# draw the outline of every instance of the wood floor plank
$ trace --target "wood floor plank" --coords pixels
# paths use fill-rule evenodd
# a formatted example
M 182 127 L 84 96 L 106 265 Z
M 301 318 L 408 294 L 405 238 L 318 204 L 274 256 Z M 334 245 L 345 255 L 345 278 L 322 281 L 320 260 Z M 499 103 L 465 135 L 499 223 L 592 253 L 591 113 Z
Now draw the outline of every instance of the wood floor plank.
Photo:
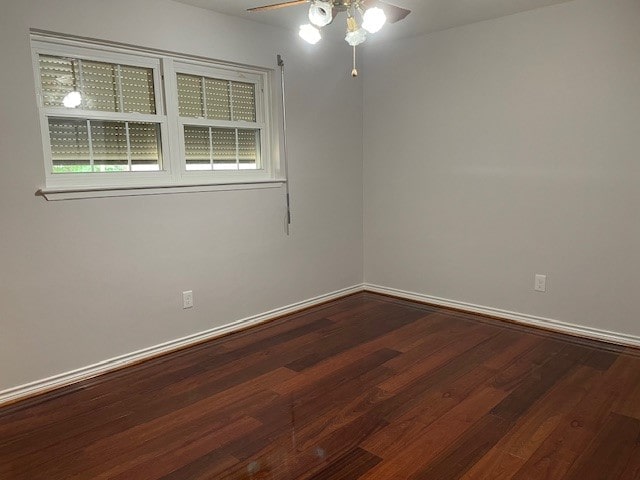
M 287 480 L 436 478 L 473 480 L 572 479 L 640 480 L 640 352 L 509 324 L 485 317 L 370 293 L 359 293 L 293 314 L 266 324 L 173 353 L 0 410 L 0 478 L 10 480 L 107 479 L 111 480 L 256 479 Z
M 512 479 L 516 472 L 521 469 L 526 460 L 515 456 L 495 446 L 487 453 L 483 456 L 468 470 L 460 476 L 460 480 L 508 480 Z
M 537 339 L 538 341 L 534 346 L 515 358 L 511 357 L 509 364 L 497 365 L 497 369 L 501 369 L 492 382 L 492 386 L 511 391 L 527 380 L 540 375 L 540 368 L 559 354 L 565 346 L 560 342 L 547 339 Z M 510 349 L 505 349 L 506 353 Z M 491 360 L 495 363 L 495 358 Z
M 477 330 L 454 335 L 449 339 L 443 341 L 441 345 L 435 346 L 428 343 L 422 344 L 397 357 L 394 361 L 389 362 L 389 366 L 395 369 L 397 374 L 379 386 L 385 392 L 396 393 L 415 383 L 416 379 L 423 377 L 431 372 L 433 372 L 465 351 L 475 347 L 496 334 L 496 332 L 485 329 L 477 329 Z
M 279 472 L 280 477 L 274 474 L 275 478 L 306 478 L 316 475 L 329 464 L 341 458 L 360 444 L 362 440 L 389 424 L 384 420 L 368 412 L 363 415 L 357 416 L 344 420 L 318 432 L 317 425 L 304 425 L 299 428 L 292 428 L 290 432 L 273 437 L 271 442 L 249 457 L 244 459 L 242 463 L 230 472 L 232 476 L 237 476 L 240 471 L 248 465 L 255 463 L 264 464 L 263 459 L 286 456 L 286 461 L 283 465 L 286 469 L 286 473 Z
M 350 480 L 358 478 L 379 463 L 381 459 L 360 448 L 356 448 L 336 460 L 311 478 L 311 480 Z
M 637 357 L 625 355 L 618 358 L 615 364 L 617 368 L 626 372 L 626 375 L 616 374 L 612 383 L 611 388 L 618 393 L 617 397 L 612 408 L 612 412 L 635 418 L 640 420 L 640 367 L 638 366 L 640 362 Z
M 83 468 L 82 475 L 92 474 L 97 478 L 99 475 L 112 480 L 125 480 L 147 478 L 159 478 L 166 475 L 184 475 L 186 467 L 196 461 L 206 464 L 207 471 L 211 472 L 212 466 L 220 472 L 227 470 L 238 463 L 237 459 L 229 455 L 215 452 L 220 447 L 237 438 L 251 434 L 262 425 L 256 420 L 249 417 L 243 417 L 218 429 L 211 429 L 211 433 L 200 432 L 197 436 L 190 436 L 179 433 L 183 437 L 178 440 L 177 435 L 172 435 L 172 442 L 167 442 L 161 436 L 158 441 L 163 441 L 163 446 L 146 444 L 132 452 L 131 460 L 122 463 L 117 457 L 114 461 L 102 463 L 93 473 Z M 214 462 L 209 456 L 213 451 L 216 456 Z
M 447 362 L 417 378 L 414 382 L 373 407 L 380 415 L 391 421 L 400 417 L 413 408 L 421 404 L 423 395 L 434 388 L 443 387 L 455 381 L 475 369 L 486 359 L 497 352 L 507 348 L 517 335 L 512 332 L 501 332 L 462 352 Z
M 68 470 L 81 462 L 85 471 L 92 472 L 93 467 L 97 469 L 109 467 L 111 463 L 118 463 L 121 457 L 136 452 L 140 453 L 140 443 L 144 443 L 144 447 L 151 450 L 170 452 L 172 447 L 206 434 L 208 429 L 216 430 L 224 429 L 225 425 L 251 413 L 260 403 L 273 401 L 276 395 L 268 391 L 268 386 L 279 377 L 285 379 L 296 373 L 283 368 L 277 371 L 258 377 L 243 385 L 243 388 L 231 389 L 182 408 L 173 410 L 164 415 L 121 431 L 113 431 L 102 429 L 102 435 L 87 436 L 81 448 L 75 448 L 72 442 L 61 442 L 45 450 L 46 456 L 30 455 L 30 468 L 46 471 L 50 475 Z M 110 456 L 106 457 L 102 454 L 107 448 L 110 452 Z
M 225 391 L 277 369 L 288 360 L 304 355 L 306 342 L 299 344 L 299 337 L 281 345 L 278 355 L 265 356 L 258 362 L 247 365 L 243 364 L 243 368 L 226 374 L 224 370 L 214 369 L 210 375 L 201 372 L 199 363 L 193 378 L 201 377 L 190 390 L 182 390 L 172 395 L 161 389 L 152 389 L 146 393 L 135 393 L 120 401 L 63 422 L 51 423 L 38 430 L 39 435 L 31 437 L 16 436 L 13 443 L 2 445 L 7 452 L 18 451 L 23 455 L 51 446 L 57 450 L 72 447 L 73 443 L 61 441 L 74 437 L 80 432 L 86 431 L 86 424 L 94 424 L 94 429 L 85 433 L 86 440 L 90 440 L 93 434 L 97 437 L 113 434 L 160 417 L 173 410 L 178 410 Z M 122 402 L 128 403 L 128 409 L 123 416 Z M 167 387 L 172 388 L 170 383 Z
M 413 322 L 424 315 L 421 311 L 404 311 L 398 306 L 386 306 L 377 309 L 366 318 L 345 324 L 343 328 L 336 329 L 322 340 L 322 344 L 316 349 L 286 365 L 289 368 L 295 371 L 301 371 L 325 360 L 328 356 L 332 356 L 354 347 L 359 344 L 379 337 L 396 329 Z M 368 327 L 363 329 L 363 323 Z
M 524 460 L 530 458 L 537 449 L 558 425 L 567 414 L 586 396 L 593 385 L 600 378 L 590 367 L 579 367 L 568 376 L 565 381 L 557 383 L 548 393 L 537 401 L 526 414 L 519 418 L 513 433 L 502 439 L 499 446 L 509 453 Z
M 413 323 L 403 326 L 387 334 L 367 342 L 360 343 L 352 348 L 328 357 L 305 370 L 289 381 L 280 383 L 274 387 L 274 391 L 282 395 L 286 395 L 317 381 L 319 377 L 329 375 L 355 360 L 379 350 L 386 348 L 400 352 L 407 345 L 407 340 L 424 337 L 430 339 L 434 339 L 434 343 L 440 348 L 440 343 L 447 344 L 449 336 L 455 331 L 442 324 L 445 320 L 441 318 L 422 317 Z M 472 327 L 467 323 L 461 330 L 468 330 Z M 393 366 L 393 360 L 387 362 L 389 366 Z
M 252 437 L 250 441 L 240 441 L 232 443 L 225 450 L 234 456 L 243 460 L 255 455 L 265 454 L 265 449 L 289 442 L 289 432 L 295 432 L 296 442 L 304 444 L 310 434 L 315 442 L 320 441 L 324 435 L 340 427 L 342 406 L 351 398 L 357 399 L 366 388 L 378 382 L 379 378 L 387 375 L 389 371 L 384 368 L 373 368 L 395 355 L 394 351 L 382 350 L 360 360 L 342 370 L 339 375 L 329 377 L 325 380 L 323 388 L 303 390 L 287 398 L 283 397 L 256 412 L 254 416 L 267 426 L 258 434 Z M 349 438 L 343 437 L 343 442 L 350 442 Z M 319 423 L 323 427 L 319 429 L 315 426 Z M 349 418 L 348 423 L 358 420 Z M 372 414 L 373 419 L 381 418 Z M 286 432 L 284 436 L 280 435 L 282 431 Z M 359 412 L 355 417 L 362 416 Z
M 410 477 L 411 480 L 428 480 L 432 479 L 445 480 L 453 480 L 458 478 L 485 455 L 509 430 L 512 426 L 512 422 L 491 414 L 487 414 L 477 421 L 458 438 L 455 444 L 428 465 Z
M 448 446 L 459 438 L 475 423 L 485 416 L 491 408 L 507 395 L 504 391 L 487 387 L 471 396 L 449 411 L 437 420 L 428 425 L 422 425 L 417 422 L 411 426 L 412 432 L 401 445 L 396 444 L 389 448 L 376 448 L 376 444 L 372 442 L 364 442 L 363 446 L 369 451 L 384 459 L 384 461 L 364 475 L 362 479 L 383 478 L 410 478 L 431 464 Z
M 437 384 L 422 394 L 412 408 L 396 418 L 385 428 L 362 442 L 363 447 L 374 453 L 385 456 L 393 456 L 415 440 L 426 427 L 442 417 L 471 395 L 496 372 L 480 366 L 458 379 L 453 383 Z M 379 403 L 385 407 L 390 395 L 382 392 L 371 402 L 373 412 L 377 412 L 381 415 L 387 413 L 386 409 L 375 408 Z
M 593 384 L 599 379 L 599 373 L 592 368 L 581 366 L 568 377 L 565 382 L 559 383 L 544 397 L 537 401 L 528 413 L 517 420 L 513 428 L 506 434 L 468 471 L 464 473 L 461 478 L 465 480 L 480 479 L 495 479 L 506 480 L 512 478 L 524 465 L 527 461 L 562 420 L 563 416 L 569 412 L 588 392 Z
M 552 480 L 565 478 L 569 470 L 575 461 L 583 452 L 600 430 L 616 402 L 621 398 L 626 398 L 628 394 L 627 387 L 630 380 L 636 378 L 640 364 L 635 357 L 631 363 L 626 358 L 619 358 L 600 378 L 596 379 L 593 385 L 578 404 L 562 417 L 561 421 L 516 474 L 513 478 L 519 480 L 524 480 L 532 478 L 543 478 Z
M 601 430 L 594 439 L 590 447 L 586 449 L 576 461 L 566 477 L 567 480 L 583 480 L 587 478 L 595 480 L 607 480 L 613 478 L 620 478 L 625 471 L 631 459 L 640 456 L 640 420 L 616 414 L 609 414 Z
M 118 392 L 127 391 L 129 404 L 133 400 L 145 402 L 144 409 L 146 415 L 154 409 L 149 404 L 149 399 L 170 405 L 167 401 L 168 390 L 174 392 L 182 398 L 173 397 L 173 408 L 178 408 L 181 401 L 193 401 L 195 392 L 194 385 L 201 389 L 205 384 L 223 376 L 237 383 L 243 379 L 243 373 L 233 377 L 232 372 L 243 370 L 245 376 L 257 376 L 261 373 L 251 371 L 252 364 L 260 363 L 259 371 L 264 372 L 270 368 L 265 362 L 265 350 L 246 348 L 232 354 L 219 354 L 214 341 L 213 354 L 204 355 L 200 352 L 192 361 L 190 370 L 183 363 L 182 354 L 179 358 L 180 369 L 166 368 L 167 359 L 162 358 L 157 360 L 159 373 L 150 376 L 147 369 L 141 371 L 134 366 L 134 372 L 126 376 L 120 376 L 104 384 L 100 390 L 108 390 L 108 395 L 96 390 L 92 385 L 88 392 L 79 392 L 73 395 L 76 399 L 69 405 L 65 398 L 55 398 L 51 405 L 52 415 L 38 415 L 43 406 L 36 406 L 31 416 L 25 416 L 19 411 L 5 421 L 0 421 L 0 445 L 3 438 L 20 438 L 21 433 L 27 430 L 32 433 L 39 428 L 38 443 L 28 440 L 29 445 L 18 444 L 17 448 L 24 452 L 29 448 L 43 448 L 47 439 L 61 440 L 66 436 L 72 436 L 84 429 L 87 422 L 94 418 L 100 418 L 106 423 L 121 416 L 122 406 L 122 396 Z M 269 345 L 286 345 L 287 350 L 297 348 L 302 356 L 305 345 L 320 338 L 317 330 L 330 323 L 325 318 L 289 331 L 295 333 L 277 341 L 270 340 Z M 210 357 L 218 358 L 218 363 L 210 364 Z M 261 348 L 266 348 L 266 343 L 259 341 Z M 209 368 L 203 366 L 203 361 L 209 363 Z
M 582 362 L 588 355 L 584 348 L 568 344 L 558 355 L 544 364 L 524 381 L 502 402 L 492 410 L 492 414 L 509 421 L 515 421 L 535 403 L 538 399 L 544 395 L 569 372 Z

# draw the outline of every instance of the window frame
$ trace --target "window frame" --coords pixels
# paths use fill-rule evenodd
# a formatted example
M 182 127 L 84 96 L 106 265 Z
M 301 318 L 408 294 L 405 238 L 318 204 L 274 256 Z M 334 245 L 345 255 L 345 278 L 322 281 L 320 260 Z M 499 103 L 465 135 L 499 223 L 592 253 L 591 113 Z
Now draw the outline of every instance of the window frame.
M 227 183 L 234 178 L 252 181 L 272 176 L 272 162 L 267 161 L 271 150 L 271 136 L 270 127 L 267 117 L 268 110 L 265 84 L 267 84 L 267 76 L 266 72 L 253 71 L 246 68 L 242 70 L 209 65 L 195 61 L 174 60 L 171 67 L 173 71 L 172 77 L 176 83 L 175 92 L 176 96 L 175 105 L 177 111 L 178 105 L 177 75 L 182 74 L 215 79 L 255 84 L 256 122 L 219 120 L 193 117 L 182 117 L 177 113 L 180 154 L 180 167 L 183 176 L 193 182 L 199 182 L 213 176 Z M 251 170 L 186 170 L 186 145 L 184 137 L 184 126 L 232 128 L 256 130 L 260 131 L 260 168 Z
M 32 51 L 34 70 L 36 74 L 36 96 L 40 118 L 45 168 L 46 187 L 103 187 L 146 185 L 159 185 L 171 180 L 171 169 L 168 165 L 170 149 L 169 145 L 168 122 L 164 107 L 164 92 L 158 86 L 162 84 L 161 61 L 154 58 L 93 49 L 75 45 L 62 45 L 32 39 Z M 150 172 L 128 172 L 88 173 L 53 173 L 53 163 L 49 129 L 49 118 L 61 118 L 102 121 L 137 122 L 159 124 L 162 161 L 161 170 Z M 63 107 L 45 107 L 40 71 L 39 55 L 47 55 L 139 67 L 151 68 L 153 72 L 155 106 L 156 114 L 148 114 L 71 109 Z
M 284 183 L 278 161 L 279 137 L 276 110 L 273 105 L 272 84 L 273 69 L 228 63 L 186 55 L 148 50 L 136 47 L 126 47 L 109 43 L 31 33 L 31 49 L 44 156 L 45 186 L 40 193 L 62 194 L 73 191 L 76 199 L 79 192 L 124 190 L 124 194 L 144 194 L 145 189 L 170 193 L 170 189 L 174 187 L 182 192 L 194 186 L 193 191 L 203 191 L 202 186 L 213 187 L 205 190 L 232 189 L 235 184 L 244 189 L 250 184 Z M 246 128 L 260 131 L 260 168 L 252 170 L 187 170 L 184 137 L 184 125 L 205 126 L 226 121 L 179 117 L 177 78 L 178 73 L 216 78 L 256 84 L 256 122 L 225 122 L 242 125 L 234 128 Z M 160 171 L 140 171 L 76 173 L 54 173 L 48 118 L 61 118 L 153 123 L 159 125 L 162 164 Z M 148 68 L 153 70 L 154 91 L 156 114 L 147 114 L 70 109 L 63 107 L 45 107 L 41 80 L 39 60 L 40 54 Z

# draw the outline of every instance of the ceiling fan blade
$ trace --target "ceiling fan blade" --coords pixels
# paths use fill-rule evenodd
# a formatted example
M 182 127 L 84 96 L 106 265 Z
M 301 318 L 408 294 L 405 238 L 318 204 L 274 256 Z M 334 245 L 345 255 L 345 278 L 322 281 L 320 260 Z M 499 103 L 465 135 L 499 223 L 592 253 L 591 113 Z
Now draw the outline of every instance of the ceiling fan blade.
M 297 5 L 303 4 L 308 2 L 310 0 L 294 0 L 285 2 L 269 5 L 258 7 L 247 9 L 247 11 L 252 12 L 257 12 L 273 10 L 284 8 Z
M 407 17 L 412 11 L 386 2 L 381 0 L 365 0 L 361 3 L 365 8 L 378 7 L 382 9 L 385 13 L 387 17 L 387 21 L 390 23 L 395 23 Z

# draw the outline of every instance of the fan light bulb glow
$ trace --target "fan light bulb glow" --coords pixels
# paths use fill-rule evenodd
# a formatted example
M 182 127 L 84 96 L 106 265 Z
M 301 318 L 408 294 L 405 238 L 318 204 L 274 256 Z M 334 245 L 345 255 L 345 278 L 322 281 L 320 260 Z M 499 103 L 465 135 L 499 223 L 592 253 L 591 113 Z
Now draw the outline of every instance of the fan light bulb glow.
M 333 7 L 332 3 L 324 1 L 316 1 L 311 4 L 309 11 L 309 19 L 313 25 L 319 27 L 323 27 L 329 24 L 333 19 Z
M 362 27 L 357 30 L 353 31 L 348 31 L 346 35 L 345 40 L 348 44 L 355 47 L 363 43 L 366 39 L 366 32 Z
M 317 44 L 321 39 L 321 35 L 319 30 L 315 26 L 308 24 L 300 26 L 299 35 L 302 39 L 311 44 Z
M 363 17 L 363 22 L 362 27 L 367 31 L 372 34 L 377 32 L 383 27 L 387 20 L 386 16 L 384 12 L 381 8 L 377 7 L 373 7 L 366 10 Z
M 63 103 L 64 107 L 69 108 L 75 108 L 81 105 L 82 101 L 82 97 L 80 92 L 76 91 L 72 91 L 66 95 L 63 99 Z

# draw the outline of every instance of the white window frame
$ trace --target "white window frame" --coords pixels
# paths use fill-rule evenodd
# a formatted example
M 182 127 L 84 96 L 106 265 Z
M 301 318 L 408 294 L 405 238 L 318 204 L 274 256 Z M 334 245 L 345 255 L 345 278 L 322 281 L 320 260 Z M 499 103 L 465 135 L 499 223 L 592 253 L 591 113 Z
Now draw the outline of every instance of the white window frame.
M 208 65 L 200 62 L 174 61 L 172 67 L 174 71 L 172 76 L 177 83 L 177 75 L 180 74 L 255 84 L 256 122 L 238 121 L 230 121 L 189 117 L 181 117 L 177 112 L 180 153 L 180 168 L 185 178 L 197 183 L 211 177 L 219 178 L 223 183 L 228 183 L 236 179 L 244 179 L 241 181 L 253 181 L 272 177 L 272 164 L 268 161 L 271 148 L 271 139 L 270 124 L 267 120 L 268 103 L 265 93 L 265 85 L 268 79 L 266 73 L 247 69 L 241 70 Z M 260 168 L 253 170 L 217 170 L 207 171 L 187 170 L 184 135 L 184 126 L 214 127 L 247 129 L 260 131 Z M 178 106 L 177 96 L 174 104 Z M 177 95 L 177 85 L 175 91 Z
M 272 186 L 277 187 L 285 182 L 278 161 L 279 136 L 276 112 L 273 105 L 272 84 L 273 69 L 240 65 L 170 53 L 118 46 L 104 42 L 93 42 L 58 36 L 32 33 L 31 38 L 33 64 L 44 154 L 45 186 L 39 192 L 49 199 L 77 198 L 103 196 L 135 195 L 233 189 Z M 49 134 L 49 118 L 67 118 L 155 123 L 160 126 L 162 157 L 161 171 L 91 173 L 54 173 Z M 70 109 L 62 107 L 44 107 L 39 61 L 40 54 L 151 68 L 153 72 L 156 114 L 146 114 Z M 256 170 L 233 170 L 187 171 L 183 129 L 185 125 L 225 126 L 260 130 L 260 168 Z M 256 122 L 229 122 L 214 120 L 179 117 L 177 78 L 178 73 L 256 84 Z M 100 195 L 95 192 L 109 192 Z

